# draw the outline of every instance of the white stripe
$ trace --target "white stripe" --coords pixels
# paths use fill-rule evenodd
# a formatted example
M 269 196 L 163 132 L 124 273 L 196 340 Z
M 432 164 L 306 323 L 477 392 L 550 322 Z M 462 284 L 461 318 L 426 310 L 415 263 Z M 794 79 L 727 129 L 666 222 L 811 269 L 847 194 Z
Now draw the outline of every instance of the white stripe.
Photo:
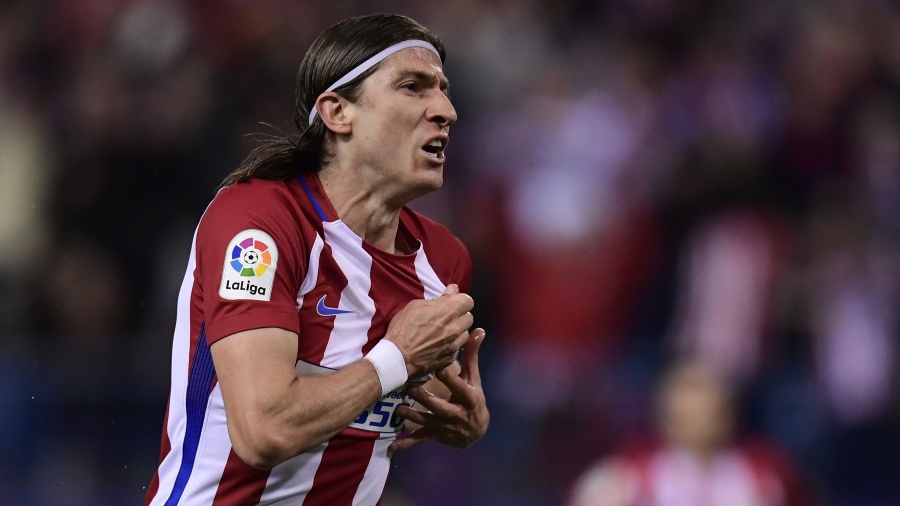
M 326 442 L 311 450 L 290 459 L 272 469 L 260 500 L 260 505 L 285 505 L 298 506 L 302 504 L 312 487 L 315 476 L 322 459 L 323 454 L 328 443 Z
M 394 441 L 394 438 L 376 440 L 372 455 L 363 478 L 360 483 L 352 502 L 352 506 L 364 506 L 375 505 L 381 497 L 387 478 L 391 461 L 387 454 L 389 445 Z
M 325 241 L 331 248 L 333 258 L 347 279 L 347 284 L 341 294 L 340 307 L 356 311 L 356 313 L 339 314 L 334 317 L 334 324 L 320 366 L 338 369 L 363 357 L 362 348 L 366 345 L 372 318 L 375 313 L 375 304 L 370 295 L 372 258 L 363 248 L 361 238 L 339 220 L 334 222 L 323 222 Z
M 441 281 L 428 260 L 424 250 L 424 246 L 420 246 L 416 254 L 414 263 L 417 276 L 424 287 L 424 297 L 427 301 L 441 296 L 446 288 L 446 285 Z
M 321 253 L 324 247 L 324 242 L 318 234 L 310 251 L 307 273 L 299 288 L 297 300 L 297 308 L 299 309 L 302 305 L 303 296 L 311 291 L 315 286 L 318 278 L 319 264 Z
M 206 408 L 206 412 L 196 457 L 191 475 L 183 493 L 181 502 L 193 505 L 212 504 L 227 463 L 232 447 L 231 441 L 228 433 L 226 415 L 220 386 L 217 382 L 210 395 Z
M 164 504 L 171 492 L 181 464 L 182 454 L 181 443 L 184 439 L 187 419 L 185 411 L 185 404 L 189 365 L 191 314 L 191 298 L 194 282 L 194 272 L 196 265 L 196 244 L 197 230 L 195 229 L 185 275 L 178 296 L 176 319 L 172 350 L 171 383 L 168 418 L 166 428 L 167 436 L 171 444 L 171 449 L 158 467 L 159 483 L 158 490 L 150 504 L 155 506 Z

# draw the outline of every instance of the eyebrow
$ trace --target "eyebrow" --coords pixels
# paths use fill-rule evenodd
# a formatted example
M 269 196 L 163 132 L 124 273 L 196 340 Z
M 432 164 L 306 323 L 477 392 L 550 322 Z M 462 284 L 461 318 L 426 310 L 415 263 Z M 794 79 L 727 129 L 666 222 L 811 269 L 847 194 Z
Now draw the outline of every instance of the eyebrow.
M 439 87 L 443 93 L 449 96 L 450 86 L 450 82 L 445 76 L 418 70 L 406 70 L 399 72 L 398 81 L 403 79 L 412 77 L 419 81 L 432 82 L 436 79 L 439 83 Z

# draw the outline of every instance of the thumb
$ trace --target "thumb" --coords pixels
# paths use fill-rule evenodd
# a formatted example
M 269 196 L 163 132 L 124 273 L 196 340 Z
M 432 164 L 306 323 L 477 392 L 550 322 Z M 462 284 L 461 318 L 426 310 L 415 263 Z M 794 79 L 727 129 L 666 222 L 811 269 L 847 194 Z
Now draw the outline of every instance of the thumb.
M 482 328 L 477 328 L 470 333 L 469 338 L 463 346 L 460 362 L 461 367 L 460 376 L 471 384 L 481 386 L 481 381 L 478 360 L 478 353 L 481 345 L 486 335 L 486 331 Z
M 449 284 L 445 289 L 443 293 L 443 295 L 451 295 L 459 293 L 459 288 L 457 284 Z

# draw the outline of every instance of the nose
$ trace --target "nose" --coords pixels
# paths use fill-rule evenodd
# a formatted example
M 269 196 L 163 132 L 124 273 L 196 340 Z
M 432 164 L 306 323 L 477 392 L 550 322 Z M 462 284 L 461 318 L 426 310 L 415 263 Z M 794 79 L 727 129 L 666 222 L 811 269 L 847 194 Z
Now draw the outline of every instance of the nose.
M 441 91 L 434 92 L 435 98 L 426 111 L 426 120 L 437 123 L 440 127 L 448 127 L 457 121 L 457 113 L 448 96 Z

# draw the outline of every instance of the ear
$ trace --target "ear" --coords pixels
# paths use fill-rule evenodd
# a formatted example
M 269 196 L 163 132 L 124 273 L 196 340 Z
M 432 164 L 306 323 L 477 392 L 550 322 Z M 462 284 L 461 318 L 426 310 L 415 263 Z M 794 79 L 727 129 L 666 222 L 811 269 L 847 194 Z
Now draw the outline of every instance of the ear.
M 316 100 L 315 107 L 317 107 L 318 113 L 326 128 L 338 134 L 350 134 L 352 131 L 352 114 L 349 109 L 350 103 L 343 97 L 334 92 L 324 92 Z

